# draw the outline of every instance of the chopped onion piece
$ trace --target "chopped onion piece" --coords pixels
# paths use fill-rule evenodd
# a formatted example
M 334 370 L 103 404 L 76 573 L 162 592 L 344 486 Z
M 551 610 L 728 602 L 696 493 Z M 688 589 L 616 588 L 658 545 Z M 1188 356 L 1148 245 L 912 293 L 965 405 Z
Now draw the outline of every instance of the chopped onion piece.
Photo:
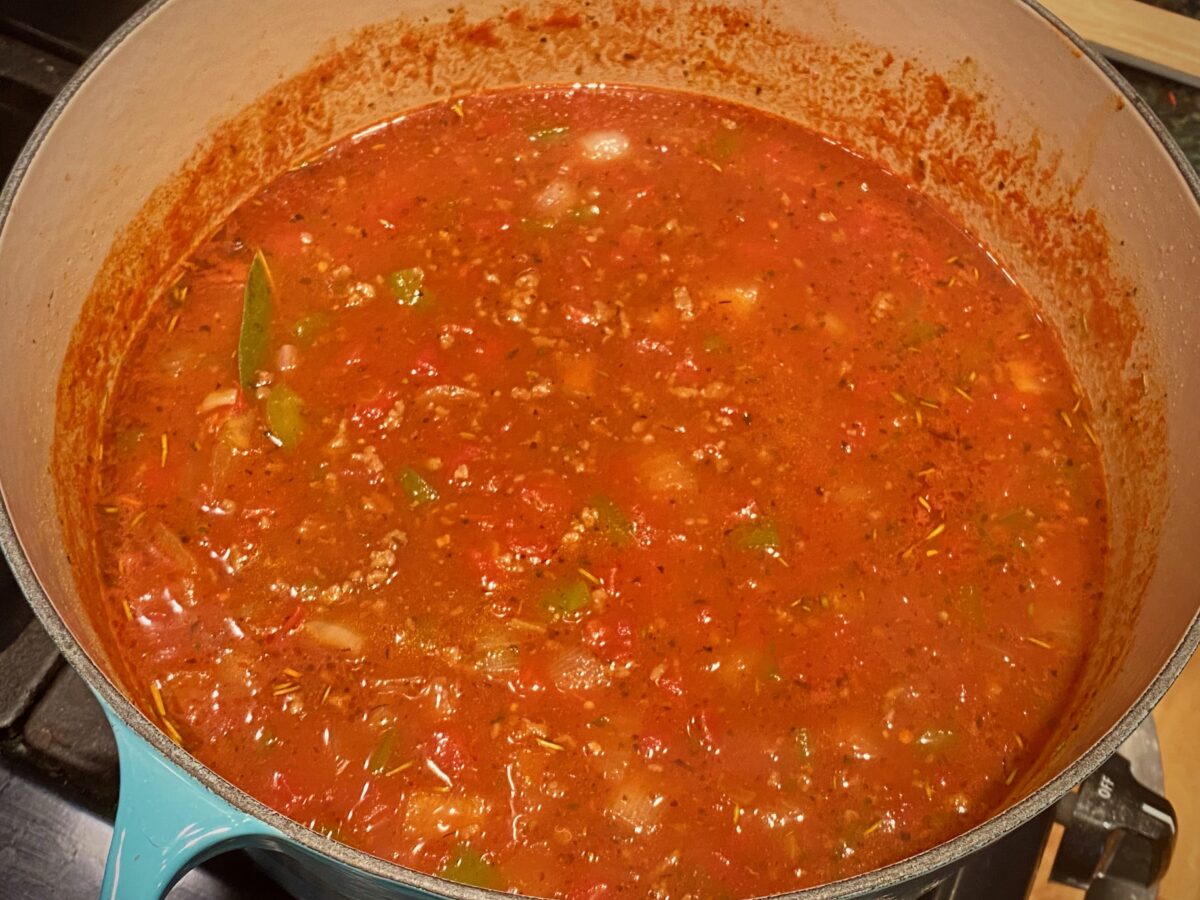
M 276 366 L 279 371 L 284 372 L 290 371 L 295 369 L 299 361 L 299 351 L 295 344 L 285 344 L 278 348 L 276 355 Z
M 232 416 L 223 423 L 218 434 L 218 439 L 229 447 L 239 450 L 244 450 L 250 447 L 254 422 L 254 416 L 248 413 Z
M 651 491 L 667 493 L 677 493 L 694 490 L 696 486 L 695 474 L 679 456 L 670 452 L 660 452 L 646 458 L 640 466 L 641 474 Z
M 423 401 L 451 400 L 460 399 L 472 400 L 479 399 L 481 395 L 478 391 L 455 384 L 438 384 L 420 391 L 417 395 L 417 399 Z
M 567 212 L 575 203 L 577 199 L 577 194 L 573 185 L 563 179 L 555 179 L 543 188 L 534 199 L 534 205 L 542 212 L 554 216 L 558 216 Z
M 679 286 L 674 289 L 673 296 L 674 307 L 679 311 L 681 318 L 685 321 L 689 321 L 695 318 L 696 313 L 694 303 L 688 289 L 684 286 Z
M 428 790 L 415 790 L 404 805 L 404 831 L 410 840 L 420 839 L 431 840 L 455 832 L 462 836 L 466 836 L 476 831 L 484 822 L 489 811 L 489 804 L 485 798 L 471 794 L 442 793 Z
M 519 671 L 520 653 L 518 646 L 510 645 L 500 646 L 480 651 L 476 661 L 476 666 L 484 675 L 492 677 L 503 677 Z
M 618 786 L 611 799 L 608 807 L 611 814 L 627 825 L 638 835 L 651 833 L 657 829 L 661 814 L 661 807 L 665 798 L 660 794 L 653 794 L 648 786 L 635 779 L 629 779 Z
M 363 637 L 355 630 L 340 623 L 323 620 L 310 620 L 304 626 L 307 633 L 315 640 L 332 648 L 356 653 L 362 649 L 364 642 Z
M 841 337 L 848 333 L 848 328 L 842 319 L 836 315 L 830 312 L 826 312 L 819 315 L 817 319 L 820 326 L 827 333 L 834 337 Z
M 606 685 L 609 681 L 609 675 L 603 664 L 590 654 L 578 647 L 569 647 L 550 664 L 549 671 L 550 678 L 559 689 L 567 691 L 588 690 Z
M 583 155 L 586 159 L 596 162 L 614 161 L 628 154 L 631 145 L 629 139 L 625 134 L 615 131 L 596 131 L 584 135 L 580 140 L 580 144 Z
M 152 530 L 154 545 L 159 551 L 179 567 L 182 572 L 192 573 L 198 571 L 198 566 L 195 559 L 177 534 L 160 522 L 156 522 Z
M 715 290 L 712 295 L 713 299 L 719 308 L 730 309 L 738 315 L 745 315 L 752 311 L 757 305 L 759 300 L 759 289 L 751 284 L 746 286 L 728 286 Z
M 1033 362 L 1024 358 L 1015 360 L 1009 360 L 1006 364 L 1009 376 L 1015 388 L 1022 393 L 1033 394 L 1041 394 L 1045 392 L 1046 388 Z
M 204 397 L 197 409 L 198 413 L 203 414 L 219 409 L 235 405 L 238 399 L 238 388 L 229 388 L 228 389 L 216 390 L 209 393 Z
M 484 629 L 476 639 L 475 654 L 475 667 L 486 676 L 502 678 L 516 672 L 520 664 L 520 639 L 523 635 L 504 625 L 500 625 Z

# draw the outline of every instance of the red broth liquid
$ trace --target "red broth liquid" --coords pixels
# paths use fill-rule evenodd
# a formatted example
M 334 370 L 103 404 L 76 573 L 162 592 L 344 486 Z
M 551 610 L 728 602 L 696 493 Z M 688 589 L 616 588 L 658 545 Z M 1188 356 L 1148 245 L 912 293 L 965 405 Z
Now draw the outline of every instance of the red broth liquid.
M 1044 744 L 1078 677 L 1102 594 L 1107 500 L 1088 412 L 1053 331 L 989 254 L 896 176 L 785 120 L 700 96 L 625 88 L 498 92 L 419 110 L 340 144 L 263 188 L 184 263 L 179 283 L 158 302 L 121 374 L 110 409 L 97 520 L 105 594 L 95 605 L 144 710 L 204 764 L 296 821 L 389 860 L 466 882 L 547 897 L 739 898 L 814 885 L 887 864 L 952 837 L 989 816 Z

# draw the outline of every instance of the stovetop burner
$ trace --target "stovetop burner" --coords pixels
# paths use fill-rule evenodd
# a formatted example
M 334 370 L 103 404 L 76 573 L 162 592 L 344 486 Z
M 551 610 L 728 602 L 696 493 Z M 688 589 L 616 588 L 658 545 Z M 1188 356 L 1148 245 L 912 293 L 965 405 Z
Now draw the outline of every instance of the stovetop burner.
M 0 560 L 0 871 L 0 900 L 95 898 L 98 893 L 118 790 L 118 761 L 114 738 L 97 701 L 79 677 L 65 663 L 29 609 L 7 567 Z M 1162 791 L 1162 773 L 1153 725 L 1150 721 L 1121 749 L 1136 777 L 1151 790 L 1117 813 L 1126 814 L 1125 831 L 1111 832 L 1112 809 L 1104 806 L 1107 778 L 1128 781 L 1129 764 L 1116 757 L 1075 796 L 975 858 L 954 882 L 943 886 L 923 900 L 1024 900 L 1056 818 L 1071 823 L 1054 867 L 1057 878 L 1080 885 L 1090 876 L 1103 848 L 1140 840 L 1127 857 L 1148 870 L 1162 863 L 1157 845 L 1140 834 L 1166 818 L 1154 791 Z M 6 177 L 30 131 L 75 69 L 100 42 L 141 5 L 139 0 L 0 0 L 0 179 Z M 288 896 L 244 854 L 229 852 L 187 875 L 170 895 L 183 900 L 283 900 Z M 1097 883 L 1086 896 L 1111 900 L 1152 900 L 1154 891 Z

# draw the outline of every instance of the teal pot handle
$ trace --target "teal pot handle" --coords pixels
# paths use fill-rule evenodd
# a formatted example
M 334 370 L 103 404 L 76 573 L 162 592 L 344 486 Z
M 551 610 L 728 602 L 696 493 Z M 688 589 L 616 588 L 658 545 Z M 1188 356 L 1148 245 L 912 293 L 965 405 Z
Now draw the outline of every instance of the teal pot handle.
M 185 773 L 131 729 L 102 700 L 101 704 L 114 730 L 120 761 L 120 797 L 102 885 L 101 900 L 159 900 L 194 866 L 222 852 L 244 846 L 275 842 L 283 836 L 269 825 L 238 810 Z

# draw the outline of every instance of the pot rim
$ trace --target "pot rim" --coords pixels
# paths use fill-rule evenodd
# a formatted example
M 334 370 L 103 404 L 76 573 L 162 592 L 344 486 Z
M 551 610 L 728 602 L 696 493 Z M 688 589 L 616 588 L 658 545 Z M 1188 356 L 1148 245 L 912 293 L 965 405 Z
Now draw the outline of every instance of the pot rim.
M 133 732 L 198 783 L 239 810 L 271 826 L 301 848 L 380 878 L 453 900 L 477 900 L 512 895 L 471 887 L 392 863 L 309 830 L 231 784 L 165 736 L 94 663 L 61 618 L 33 570 L 19 539 L 0 483 L 0 545 L 18 583 L 37 616 L 71 666 Z M 775 896 L 783 900 L 835 900 L 865 895 L 936 875 L 1032 820 L 1094 772 L 1138 727 L 1176 679 L 1200 642 L 1200 616 L 1198 612 L 1169 658 L 1135 702 L 1105 734 L 1050 781 L 1016 803 L 948 841 L 891 864 L 840 881 Z M 18 190 L 30 166 L 61 114 L 93 72 L 150 17 L 175 0 L 152 0 L 126 21 L 82 64 L 47 109 L 22 150 L 0 192 L 0 234 L 5 227 Z M 1109 80 L 1157 137 L 1196 201 L 1200 205 L 1200 176 L 1146 102 L 1114 67 L 1038 0 L 1012 0 L 1030 11 L 1069 42 Z

